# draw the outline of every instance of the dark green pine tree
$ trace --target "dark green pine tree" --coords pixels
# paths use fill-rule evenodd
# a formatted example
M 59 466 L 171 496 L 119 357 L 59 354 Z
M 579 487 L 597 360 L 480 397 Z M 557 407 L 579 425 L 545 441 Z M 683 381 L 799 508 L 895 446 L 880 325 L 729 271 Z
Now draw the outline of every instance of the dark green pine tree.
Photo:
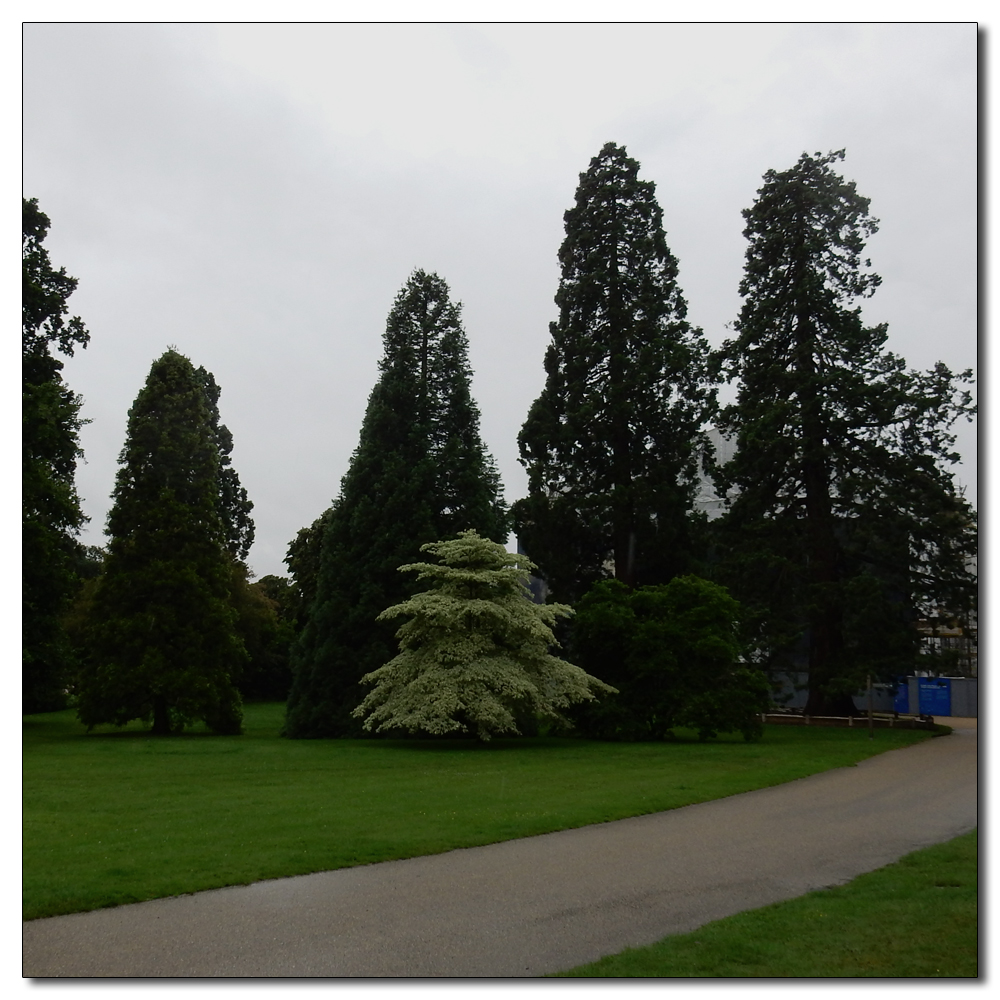
M 853 713 L 851 693 L 863 686 L 867 673 L 888 677 L 912 670 L 917 637 L 914 618 L 956 614 L 970 606 L 974 579 L 966 567 L 976 547 L 975 518 L 945 466 L 957 460 L 950 428 L 958 417 L 974 413 L 969 393 L 955 386 L 971 379 L 971 370 L 955 376 L 941 363 L 925 374 L 906 370 L 904 360 L 885 350 L 887 326 L 865 326 L 858 302 L 874 293 L 880 282 L 863 256 L 866 239 L 878 226 L 868 214 L 869 202 L 831 168 L 844 153 L 802 155 L 791 170 L 767 172 L 753 207 L 744 211 L 748 244 L 737 337 L 724 345 L 718 357 L 730 378 L 740 380 L 737 402 L 723 411 L 719 427 L 736 440 L 735 457 L 719 470 L 717 485 L 731 504 L 719 527 L 722 572 L 757 624 L 753 641 L 763 662 L 788 666 L 795 651 L 808 657 L 810 714 Z
M 75 346 L 86 346 L 90 337 L 79 316 L 66 321 L 67 301 L 78 281 L 52 266 L 44 242 L 50 223 L 35 199 L 23 200 L 22 242 L 22 613 L 22 708 L 28 713 L 62 708 L 73 658 L 60 620 L 78 583 L 75 567 L 80 557 L 79 530 L 86 521 L 75 486 L 76 461 L 80 456 L 79 439 L 81 398 L 70 390 L 62 378 L 63 362 L 52 355 L 51 346 L 72 357 Z
M 459 304 L 451 302 L 447 286 L 440 277 L 417 270 L 401 290 L 388 317 L 379 380 L 370 397 L 358 444 L 334 505 L 292 543 L 287 563 L 304 595 L 314 591 L 308 615 L 292 654 L 293 678 L 284 733 L 293 738 L 362 735 L 361 722 L 351 715 L 367 694 L 359 679 L 392 659 L 396 652 L 393 625 L 375 620 L 382 611 L 411 597 L 415 584 L 398 571 L 399 566 L 419 560 L 420 546 L 471 528 L 496 541 L 506 540 L 507 521 L 498 472 L 479 435 L 479 412 L 471 396 L 467 338 L 462 327 Z
M 225 533 L 226 547 L 235 560 L 244 561 L 253 543 L 255 531 L 255 526 L 250 514 L 254 506 L 231 463 L 231 454 L 233 447 L 233 435 L 221 421 L 218 404 L 222 388 L 216 383 L 214 375 L 201 366 L 195 371 L 203 385 L 207 403 L 209 408 L 211 429 L 220 458 L 218 501 L 219 511 Z
M 609 142 L 581 176 L 574 207 L 565 213 L 566 236 L 559 253 L 562 276 L 556 299 L 560 318 L 550 326 L 552 341 L 545 356 L 546 385 L 530 411 L 519 437 L 521 460 L 529 474 L 529 495 L 514 506 L 515 530 L 527 553 L 537 563 L 556 599 L 572 603 L 609 572 L 629 586 L 663 582 L 696 566 L 692 508 L 703 436 L 701 430 L 715 399 L 705 375 L 706 341 L 685 319 L 687 306 L 677 284 L 678 264 L 667 247 L 653 182 L 638 180 L 639 164 L 621 147 Z
M 220 452 L 204 375 L 172 348 L 152 365 L 146 384 L 129 412 L 128 431 L 106 528 L 110 538 L 104 572 L 93 600 L 87 659 L 79 678 L 78 713 L 88 728 L 100 723 L 123 725 L 134 718 L 152 722 L 152 733 L 169 734 L 200 718 L 218 733 L 240 733 L 242 710 L 236 684 L 246 659 L 231 598 L 233 559 L 228 550 L 227 528 L 220 513 Z
M 266 690 L 274 694 L 276 684 L 262 683 L 265 674 L 275 681 L 287 673 L 287 664 L 274 670 L 266 661 L 273 660 L 269 637 L 276 634 L 277 626 L 273 609 L 251 580 L 252 575 L 245 561 L 254 540 L 255 526 L 251 516 L 253 505 L 232 464 L 233 435 L 221 421 L 218 403 L 222 391 L 211 372 L 200 366 L 195 373 L 202 385 L 209 412 L 210 429 L 219 455 L 217 510 L 222 524 L 225 547 L 231 557 L 231 578 L 230 601 L 237 613 L 237 631 L 248 653 L 249 661 L 239 685 L 241 696 L 260 699 Z M 287 696 L 287 686 L 274 697 Z

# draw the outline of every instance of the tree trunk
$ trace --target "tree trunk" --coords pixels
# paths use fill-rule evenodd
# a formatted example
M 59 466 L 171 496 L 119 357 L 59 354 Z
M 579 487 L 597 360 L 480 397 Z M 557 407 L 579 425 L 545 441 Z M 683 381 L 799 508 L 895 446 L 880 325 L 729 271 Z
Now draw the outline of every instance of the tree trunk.
M 808 303 L 800 303 L 795 326 L 796 347 L 795 364 L 799 379 L 802 431 L 802 480 L 805 492 L 807 569 L 807 597 L 809 604 L 809 695 L 805 711 L 809 714 L 854 714 L 853 702 L 848 695 L 830 696 L 822 690 L 838 669 L 843 650 L 843 614 L 838 593 L 839 573 L 839 547 L 835 534 L 826 446 L 824 403 L 815 384 L 818 347 L 818 333 L 810 315 Z M 808 269 L 803 264 L 801 282 Z
M 161 695 L 155 695 L 153 700 L 154 714 L 153 725 L 151 731 L 152 735 L 171 735 L 169 711 L 165 696 Z
M 839 581 L 838 546 L 834 531 L 828 484 L 819 463 L 806 462 L 807 549 L 809 560 L 807 574 L 809 602 L 812 606 L 809 617 L 809 696 L 806 708 L 807 714 L 854 714 L 855 708 L 849 695 L 830 696 L 821 689 L 837 671 L 843 654 L 843 614 L 837 590 Z

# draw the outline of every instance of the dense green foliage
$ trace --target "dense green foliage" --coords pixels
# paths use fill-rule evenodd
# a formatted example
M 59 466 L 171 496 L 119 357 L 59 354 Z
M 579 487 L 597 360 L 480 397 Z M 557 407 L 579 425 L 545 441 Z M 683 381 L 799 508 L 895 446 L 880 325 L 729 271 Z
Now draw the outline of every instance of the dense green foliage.
M 152 721 L 152 732 L 166 735 L 200 718 L 220 733 L 239 733 L 241 716 L 240 698 L 235 683 L 243 668 L 247 654 L 238 635 L 232 597 L 234 566 L 220 509 L 220 454 L 204 379 L 187 358 L 170 349 L 152 365 L 147 382 L 129 412 L 128 429 L 107 526 L 110 538 L 104 570 L 92 599 L 87 658 L 81 669 L 77 687 L 79 719 L 89 727 L 102 723 L 122 725 L 134 719 Z
M 768 684 L 764 673 L 740 663 L 742 651 L 739 635 L 740 606 L 723 587 L 696 576 L 675 577 L 670 583 L 630 589 L 616 579 L 596 583 L 577 605 L 572 648 L 574 657 L 586 670 L 596 671 L 619 689 L 619 693 L 579 707 L 572 713 L 583 735 L 607 739 L 632 740 L 668 738 L 680 727 L 697 731 L 702 740 L 725 732 L 739 732 L 748 740 L 759 738 L 763 730 L 760 715 L 770 704 Z
M 467 338 L 461 323 L 459 304 L 451 303 L 446 283 L 435 275 L 416 270 L 398 295 L 387 320 L 380 377 L 369 399 L 359 441 L 333 507 L 292 543 L 287 562 L 304 597 L 314 592 L 292 654 L 293 678 L 285 733 L 291 737 L 360 736 L 362 723 L 351 714 L 365 696 L 359 680 L 391 659 L 395 651 L 392 626 L 375 620 L 382 611 L 412 595 L 413 585 L 397 568 L 418 558 L 421 545 L 472 528 L 497 541 L 505 540 L 508 528 L 499 475 L 480 438 L 478 409 L 472 398 Z
M 72 663 L 70 648 L 60 620 L 77 585 L 76 565 L 80 546 L 75 536 L 85 522 L 75 484 L 76 462 L 81 455 L 79 440 L 81 398 L 70 390 L 62 378 L 63 362 L 51 354 L 52 347 L 71 357 L 76 346 L 86 347 L 90 337 L 79 316 L 66 320 L 67 300 L 78 284 L 63 268 L 55 270 L 43 245 L 51 220 L 39 210 L 37 199 L 23 199 L 22 214 L 22 710 L 32 712 L 62 707 Z
M 767 669 L 809 668 L 811 713 L 846 713 L 868 674 L 885 681 L 913 670 L 920 637 L 914 621 L 964 626 L 975 612 L 976 516 L 954 485 L 954 421 L 973 415 L 969 371 L 954 375 L 943 363 L 921 374 L 886 350 L 886 326 L 865 326 L 859 306 L 881 283 L 863 257 L 866 239 L 878 229 L 866 199 L 832 169 L 843 153 L 803 155 L 789 171 L 769 171 L 745 217 L 748 245 L 736 334 L 708 363 L 706 341 L 689 323 L 653 187 L 623 148 L 609 142 L 580 177 L 575 206 L 565 213 L 557 319 L 545 358 L 546 382 L 518 437 L 530 488 L 514 511 L 518 534 L 556 599 L 583 602 L 573 660 L 620 689 L 618 697 L 578 708 L 586 732 L 619 738 L 661 738 L 683 724 L 707 734 L 737 729 L 749 738 L 760 696 L 757 672 L 734 666 L 741 655 Z M 65 318 L 77 280 L 54 268 L 43 245 L 50 223 L 34 200 L 23 200 L 23 707 L 34 711 L 61 706 L 80 656 L 80 715 L 94 723 L 145 717 L 161 733 L 210 715 L 222 731 L 239 730 L 237 689 L 252 699 L 289 695 L 286 736 L 361 736 L 359 702 L 369 705 L 368 723 L 382 730 L 417 715 L 400 714 L 401 664 L 454 655 L 412 645 L 397 653 L 386 608 L 410 607 L 417 583 L 396 569 L 417 559 L 422 545 L 469 529 L 502 543 L 509 527 L 498 472 L 481 439 L 460 310 L 440 277 L 416 270 L 400 292 L 388 317 L 379 377 L 339 497 L 288 548 L 291 582 L 254 583 L 244 562 L 254 538 L 252 506 L 231 463 L 233 440 L 218 411 L 220 389 L 212 374 L 169 351 L 157 364 L 132 413 L 108 528 L 113 539 L 105 560 L 90 557 L 75 539 L 84 520 L 74 483 L 82 402 L 65 384 L 53 348 L 69 355 L 90 338 L 79 317 Z M 735 443 L 735 457 L 715 472 L 728 512 L 711 530 L 692 511 L 700 461 L 708 459 L 703 428 L 715 413 L 714 376 L 724 376 L 740 387 L 718 426 Z M 434 724 L 502 733 L 548 708 L 507 677 L 504 698 L 473 714 L 451 686 L 441 691 Z M 729 605 L 693 571 L 722 581 L 742 604 L 742 653 L 737 653 Z M 700 614 L 717 652 L 705 656 L 686 625 Z M 682 577 L 688 603 L 660 587 Z M 360 678 L 380 677 L 367 699 Z
M 294 620 L 299 631 L 304 627 L 316 597 L 323 534 L 332 514 L 332 509 L 328 509 L 309 526 L 299 530 L 289 546 L 284 562 L 288 566 L 290 577 L 290 591 L 286 596 L 290 619 Z
M 401 652 L 393 659 L 361 680 L 374 687 L 354 714 L 365 719 L 365 729 L 437 734 L 472 732 L 483 742 L 498 734 L 519 734 L 518 720 L 542 718 L 565 723 L 561 710 L 576 702 L 593 700 L 596 692 L 610 694 L 614 689 L 549 652 L 556 643 L 551 627 L 558 617 L 572 613 L 568 606 L 533 604 L 527 586 L 532 563 L 469 529 L 453 540 L 425 544 L 420 548 L 441 560 L 404 565 L 399 570 L 417 572 L 419 582 L 429 583 L 431 588 L 381 613 L 380 619 L 410 616 L 397 633 Z
M 912 730 L 879 730 L 873 742 L 862 729 L 768 726 L 763 741 L 745 744 L 739 736 L 700 744 L 691 733 L 672 743 L 609 743 L 550 738 L 496 739 L 485 745 L 472 740 L 376 740 L 292 741 L 278 738 L 284 704 L 247 704 L 240 740 L 216 738 L 199 726 L 171 740 L 149 740 L 138 722 L 120 731 L 103 726 L 88 734 L 70 711 L 24 718 L 24 917 L 28 919 L 254 881 L 440 852 L 670 809 L 789 781 L 924 740 L 927 734 Z
M 230 597 L 236 615 L 235 628 L 247 654 L 247 662 L 236 682 L 243 701 L 272 701 L 287 698 L 291 684 L 290 647 L 295 638 L 295 622 L 291 610 L 290 582 L 285 578 L 270 575 L 251 582 L 246 565 L 233 561 Z
M 217 497 L 217 508 L 223 527 L 226 547 L 235 560 L 245 560 L 253 543 L 255 527 L 250 515 L 253 506 L 232 465 L 230 456 L 233 448 L 233 436 L 226 426 L 222 424 L 218 406 L 221 390 L 212 373 L 200 366 L 195 372 L 203 386 L 208 407 L 211 432 L 219 457 Z
M 858 303 L 875 292 L 880 280 L 862 257 L 866 238 L 877 230 L 866 199 L 831 169 L 844 153 L 803 155 L 792 169 L 766 174 L 753 207 L 744 211 L 748 247 L 737 336 L 723 346 L 719 360 L 729 378 L 739 380 L 738 400 L 722 412 L 719 427 L 736 441 L 735 457 L 721 468 L 716 485 L 731 503 L 718 535 L 721 574 L 756 624 L 753 646 L 761 662 L 786 665 L 798 642 L 806 649 L 810 676 L 809 713 L 853 713 L 850 697 L 870 672 L 887 678 L 912 670 L 916 640 L 914 618 L 958 615 L 972 607 L 974 578 L 966 566 L 976 547 L 975 518 L 945 466 L 957 460 L 949 430 L 956 418 L 974 413 L 969 393 L 955 387 L 972 373 L 955 376 L 941 362 L 925 374 L 906 370 L 904 360 L 885 350 L 887 326 L 865 326 Z
M 574 207 L 565 213 L 566 236 L 558 254 L 563 276 L 556 297 L 560 318 L 550 326 L 552 340 L 545 357 L 546 385 L 531 408 L 519 437 L 521 460 L 529 474 L 529 494 L 514 506 L 515 530 L 527 553 L 536 561 L 555 598 L 573 603 L 613 565 L 613 575 L 628 585 L 661 583 L 695 567 L 697 554 L 692 513 L 704 424 L 715 400 L 705 374 L 707 342 L 685 319 L 687 307 L 677 283 L 678 264 L 667 247 L 653 182 L 638 180 L 639 164 L 609 142 L 581 176 Z
M 631 949 L 559 975 L 572 977 L 741 978 L 945 978 L 978 976 L 978 837 L 977 831 L 905 856 L 896 863 L 861 876 L 844 885 L 816 891 L 799 898 L 714 921 L 690 933 L 670 936 L 651 946 Z

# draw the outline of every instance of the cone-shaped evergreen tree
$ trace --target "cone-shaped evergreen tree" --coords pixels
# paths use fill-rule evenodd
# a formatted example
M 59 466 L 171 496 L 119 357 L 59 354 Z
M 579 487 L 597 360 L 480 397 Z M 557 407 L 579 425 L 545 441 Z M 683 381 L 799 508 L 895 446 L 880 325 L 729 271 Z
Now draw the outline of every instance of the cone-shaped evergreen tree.
M 375 620 L 384 609 L 409 597 L 414 584 L 399 574 L 397 567 L 418 558 L 421 545 L 471 527 L 500 542 L 506 538 L 507 526 L 499 476 L 479 434 L 479 412 L 471 396 L 467 338 L 461 324 L 459 305 L 451 302 L 445 281 L 418 269 L 401 290 L 388 317 L 379 380 L 370 397 L 358 445 L 332 508 L 292 544 L 288 561 L 304 592 L 316 587 L 306 623 L 292 652 L 293 678 L 284 733 L 293 738 L 362 735 L 361 723 L 351 715 L 364 696 L 359 679 L 391 659 L 395 651 L 392 626 Z
M 844 154 L 803 155 L 791 170 L 767 172 L 753 207 L 744 211 L 748 241 L 738 336 L 724 345 L 719 356 L 731 378 L 740 380 L 737 402 L 723 411 L 719 427 L 737 439 L 735 457 L 722 468 L 717 481 L 721 495 L 730 494 L 731 508 L 719 528 L 727 581 L 758 623 L 754 642 L 762 659 L 778 663 L 803 633 L 810 677 L 807 713 L 841 714 L 855 711 L 850 696 L 863 685 L 866 673 L 900 674 L 913 669 L 916 617 L 968 607 L 972 597 L 967 561 L 975 551 L 975 519 L 944 466 L 957 460 L 949 428 L 960 415 L 973 413 L 969 394 L 954 384 L 972 378 L 969 370 L 956 377 L 941 363 L 925 374 L 906 370 L 904 360 L 885 350 L 886 326 L 865 327 L 858 302 L 873 293 L 881 281 L 862 257 L 866 239 L 878 226 L 868 215 L 869 202 L 831 168 Z
M 365 718 L 365 729 L 431 733 L 472 732 L 483 742 L 498 734 L 518 734 L 517 716 L 543 716 L 566 723 L 560 711 L 577 702 L 594 700 L 594 692 L 613 693 L 615 689 L 549 652 L 556 643 L 551 627 L 558 617 L 573 613 L 569 606 L 533 604 L 527 584 L 533 563 L 468 529 L 453 540 L 425 544 L 420 549 L 440 558 L 440 564 L 422 562 L 398 567 L 418 574 L 418 582 L 429 582 L 432 588 L 382 612 L 380 620 L 412 616 L 398 631 L 400 653 L 361 681 L 375 686 L 353 714 Z
M 22 325 L 22 708 L 29 713 L 63 708 L 72 658 L 59 617 L 66 609 L 77 581 L 74 569 L 81 548 L 75 536 L 86 521 L 75 486 L 76 461 L 80 456 L 79 439 L 81 398 L 70 390 L 61 377 L 63 363 L 50 353 L 54 343 L 62 353 L 73 356 L 75 346 L 86 346 L 90 336 L 79 317 L 64 321 L 68 300 L 78 280 L 53 267 L 43 245 L 50 223 L 34 199 L 23 199 L 22 260 L 23 295 Z
M 218 404 L 222 388 L 216 383 L 214 375 L 201 366 L 195 371 L 203 385 L 209 412 L 211 429 L 220 458 L 218 501 L 219 514 L 223 524 L 227 549 L 235 560 L 245 560 L 253 543 L 255 531 L 254 523 L 250 516 L 253 506 L 232 465 L 230 456 L 233 448 L 233 435 L 221 421 Z
M 101 723 L 124 724 L 133 719 L 152 721 L 152 732 L 164 735 L 200 718 L 219 733 L 239 733 L 243 714 L 235 683 L 247 656 L 235 629 L 236 614 L 231 605 L 232 559 L 226 549 L 227 535 L 220 513 L 220 454 L 203 376 L 180 354 L 170 349 L 154 365 L 129 414 L 128 429 L 107 526 L 110 539 L 104 573 L 94 598 L 87 659 L 79 679 L 78 717 L 89 727 Z
M 628 585 L 663 582 L 691 568 L 693 497 L 704 422 L 715 397 L 705 378 L 706 341 L 685 320 L 686 304 L 677 285 L 677 263 L 667 247 L 653 182 L 638 180 L 639 164 L 617 145 L 609 142 L 581 176 L 574 207 L 565 213 L 566 236 L 559 253 L 562 276 L 556 299 L 560 319 L 550 325 L 552 340 L 545 357 L 546 385 L 530 411 L 519 437 L 521 460 L 529 474 L 529 495 L 514 506 L 515 531 L 558 599 L 573 602 L 607 571 L 612 560 L 614 575 Z

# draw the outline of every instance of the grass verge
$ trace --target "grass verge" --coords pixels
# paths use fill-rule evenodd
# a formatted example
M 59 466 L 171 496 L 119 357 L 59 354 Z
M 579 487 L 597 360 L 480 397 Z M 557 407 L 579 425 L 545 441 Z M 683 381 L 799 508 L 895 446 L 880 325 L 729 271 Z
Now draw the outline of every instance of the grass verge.
M 692 933 L 670 936 L 649 947 L 628 950 L 558 975 L 563 977 L 756 978 L 834 978 L 838 977 L 945 978 L 978 976 L 978 901 L 977 830 L 951 841 L 909 854 L 892 865 L 861 876 L 844 885 L 708 923 Z
M 760 743 L 746 743 L 738 736 L 700 743 L 695 739 L 664 743 L 619 744 L 555 738 L 496 740 L 485 746 L 458 740 L 288 740 L 279 738 L 284 704 L 247 705 L 243 737 L 221 737 L 198 730 L 177 737 L 151 738 L 137 723 L 120 730 L 103 726 L 88 735 L 70 711 L 24 717 L 24 799 L 23 916 L 31 919 L 285 876 L 437 853 L 665 810 L 790 781 L 925 739 L 927 734 L 910 730 L 878 730 L 874 741 L 861 729 L 768 726 Z

